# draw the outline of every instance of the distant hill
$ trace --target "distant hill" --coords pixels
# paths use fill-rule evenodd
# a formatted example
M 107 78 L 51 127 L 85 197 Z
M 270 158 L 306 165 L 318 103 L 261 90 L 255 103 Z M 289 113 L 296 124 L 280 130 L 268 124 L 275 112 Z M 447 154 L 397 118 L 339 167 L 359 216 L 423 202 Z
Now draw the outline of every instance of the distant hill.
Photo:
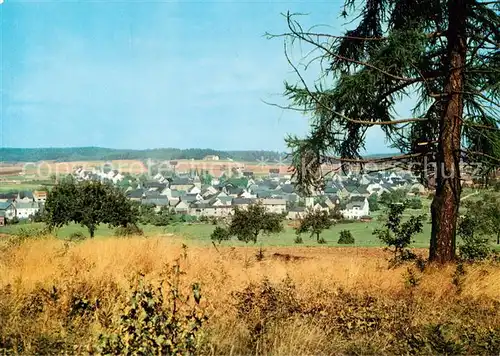
M 10 163 L 23 162 L 54 161 L 104 161 L 130 159 L 145 160 L 149 159 L 158 160 L 170 160 L 191 159 L 200 160 L 209 155 L 215 155 L 219 156 L 221 160 L 228 159 L 239 161 L 248 162 L 262 160 L 273 161 L 284 160 L 286 153 L 282 152 L 249 150 L 247 151 L 227 151 L 195 148 L 189 149 L 165 148 L 139 150 L 125 149 L 116 149 L 97 147 L 71 147 L 67 148 L 0 148 L 0 162 Z M 368 158 L 379 158 L 391 155 L 389 154 L 371 154 L 366 156 Z
M 188 149 L 165 148 L 140 150 L 122 149 L 115 149 L 96 147 L 73 147 L 69 148 L 0 148 L 0 162 L 12 163 L 21 162 L 54 161 L 87 161 L 102 160 L 106 161 L 113 160 L 131 159 L 144 160 L 148 159 L 161 160 L 169 160 L 192 159 L 200 160 L 209 155 L 216 155 L 223 159 L 230 159 L 240 161 L 273 160 L 278 160 L 286 154 L 282 152 L 262 151 L 224 151 L 209 149 L 200 149 L 198 148 Z

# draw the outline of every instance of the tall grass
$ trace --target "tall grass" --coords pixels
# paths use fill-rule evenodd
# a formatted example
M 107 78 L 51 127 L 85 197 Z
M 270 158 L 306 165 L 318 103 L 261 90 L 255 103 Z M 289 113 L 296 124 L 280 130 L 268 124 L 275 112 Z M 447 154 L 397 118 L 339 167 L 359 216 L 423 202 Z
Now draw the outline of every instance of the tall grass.
M 181 288 L 187 290 L 192 282 L 200 283 L 202 296 L 201 305 L 209 319 L 203 326 L 198 342 L 199 354 L 307 354 L 480 353 L 487 354 L 500 351 L 500 268 L 493 263 L 465 266 L 466 272 L 457 277 L 456 267 L 452 265 L 442 268 L 429 267 L 423 272 L 411 268 L 416 281 L 409 284 L 407 266 L 389 270 L 383 250 L 374 248 L 339 248 L 315 247 L 265 248 L 263 261 L 256 260 L 257 248 L 181 246 L 179 240 L 163 238 L 107 238 L 71 243 L 48 237 L 5 246 L 0 253 L 0 351 L 19 353 L 78 353 L 91 352 L 97 336 L 107 328 L 119 312 L 129 293 L 130 278 L 140 272 L 152 283 L 158 283 L 167 268 L 180 258 L 183 275 Z

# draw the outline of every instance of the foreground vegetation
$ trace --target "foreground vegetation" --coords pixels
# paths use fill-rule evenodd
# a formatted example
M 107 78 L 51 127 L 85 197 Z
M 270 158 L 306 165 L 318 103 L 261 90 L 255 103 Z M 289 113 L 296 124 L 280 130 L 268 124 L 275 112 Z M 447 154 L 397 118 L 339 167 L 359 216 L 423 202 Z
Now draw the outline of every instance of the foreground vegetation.
M 129 238 L 103 238 L 71 243 L 50 237 L 24 240 L 3 239 L 0 258 L 0 352 L 29 354 L 80 353 L 101 353 L 114 350 L 143 342 L 146 351 L 173 343 L 177 350 L 202 354 L 402 354 L 497 354 L 500 350 L 500 268 L 493 262 L 436 268 L 429 266 L 422 271 L 408 265 L 388 270 L 385 253 L 381 249 L 323 248 L 267 248 L 260 258 L 256 248 L 220 247 L 201 247 L 195 244 L 182 245 L 176 239 L 135 237 Z M 170 338 L 169 330 L 175 330 L 175 341 L 153 340 L 146 337 L 163 331 Z M 187 301 L 179 297 L 176 309 L 172 312 L 172 295 L 191 296 Z M 149 324 L 134 324 L 129 315 L 136 315 L 139 321 L 150 320 Z M 173 277 L 171 272 L 175 265 L 181 269 Z M 136 298 L 136 304 L 131 303 L 130 297 Z

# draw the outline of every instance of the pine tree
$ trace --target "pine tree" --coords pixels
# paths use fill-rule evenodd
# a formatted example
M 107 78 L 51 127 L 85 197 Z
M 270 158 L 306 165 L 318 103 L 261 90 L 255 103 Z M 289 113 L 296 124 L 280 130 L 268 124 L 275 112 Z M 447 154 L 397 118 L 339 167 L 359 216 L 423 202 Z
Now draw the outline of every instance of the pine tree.
M 499 141 L 492 136 L 498 129 L 500 41 L 500 6 L 498 1 L 482 2 L 475 0 L 365 0 L 360 8 L 355 0 L 345 0 L 343 15 L 358 20 L 357 26 L 340 36 L 318 31 L 317 27 L 304 29 L 293 14 L 285 14 L 289 32 L 268 37 L 284 37 L 286 59 L 297 75 L 297 83 L 285 82 L 285 95 L 291 103 L 285 108 L 302 111 L 312 116 L 311 132 L 305 139 L 294 136 L 287 137 L 287 145 L 291 148 L 295 176 L 303 189 L 315 188 L 323 183 L 318 173 L 324 164 L 358 164 L 364 167 L 369 164 L 385 165 L 410 168 L 418 173 L 423 182 L 435 189 L 435 197 L 431 207 L 432 227 L 429 256 L 431 261 L 445 263 L 454 260 L 456 246 L 455 239 L 461 191 L 461 165 L 466 162 L 487 161 L 495 166 L 499 164 Z M 373 126 L 380 127 L 391 145 L 401 151 L 401 155 L 372 159 L 363 158 L 360 153 L 364 147 L 367 129 Z M 403 118 L 395 111 L 395 105 L 406 95 L 417 99 L 410 118 Z M 305 54 L 300 63 L 292 62 L 289 49 L 298 42 Z M 304 71 L 319 70 L 319 79 L 310 85 L 305 78 Z

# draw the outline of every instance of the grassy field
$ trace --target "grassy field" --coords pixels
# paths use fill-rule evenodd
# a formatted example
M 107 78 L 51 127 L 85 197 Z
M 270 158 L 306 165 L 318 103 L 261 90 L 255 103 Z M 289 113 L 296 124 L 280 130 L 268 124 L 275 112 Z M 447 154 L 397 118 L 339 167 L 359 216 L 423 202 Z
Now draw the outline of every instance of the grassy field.
M 144 318 L 164 312 L 173 315 L 168 283 L 160 284 L 161 280 L 173 281 L 170 269 L 177 259 L 183 273 L 176 291 L 184 296 L 192 293 L 191 283 L 200 283 L 201 299 L 197 315 L 207 316 L 195 338 L 196 355 L 380 355 L 409 354 L 498 355 L 500 348 L 500 268 L 494 263 L 467 265 L 458 275 L 455 265 L 438 268 L 432 265 L 422 271 L 406 266 L 388 270 L 385 252 L 377 248 L 268 247 L 262 260 L 255 259 L 257 248 L 225 247 L 216 248 L 192 244 L 186 250 L 176 236 L 153 238 L 100 238 L 72 244 L 50 237 L 15 243 L 0 242 L 0 354 L 74 354 L 99 353 L 101 336 L 109 333 L 126 338 L 125 329 L 119 327 L 122 313 L 130 306 L 129 295 L 142 291 L 141 286 L 130 282 L 131 276 L 142 274 L 145 283 L 157 287 L 153 293 L 162 293 L 165 300 L 159 309 L 145 309 L 135 317 L 138 332 L 134 335 L 141 340 L 146 339 Z M 193 303 L 191 299 L 175 308 L 175 315 L 182 318 L 192 311 Z M 167 334 L 165 321 L 157 326 Z M 186 341 L 180 338 L 176 345 L 182 348 Z M 147 345 L 155 345 L 151 338 Z
M 210 235 L 215 227 L 214 225 L 203 223 L 179 223 L 164 227 L 158 227 L 150 225 L 141 226 L 145 234 L 150 237 L 161 236 L 173 236 L 186 242 L 197 245 L 211 245 Z M 327 241 L 327 246 L 338 246 L 337 241 L 339 237 L 340 231 L 347 229 L 351 231 L 355 239 L 354 246 L 365 247 L 378 247 L 382 246 L 379 240 L 372 234 L 374 229 L 382 225 L 375 218 L 372 222 L 358 222 L 337 224 L 328 230 L 325 230 L 321 236 Z M 285 231 L 279 234 L 263 235 L 259 238 L 258 245 L 269 246 L 289 246 L 294 245 L 295 231 L 289 224 L 289 222 L 285 221 Z M 70 224 L 57 230 L 56 235 L 61 238 L 65 238 L 76 232 L 80 232 L 88 236 L 86 228 L 76 224 Z M 9 234 L 14 234 L 22 228 L 39 228 L 44 225 L 40 223 L 34 223 L 30 224 L 19 224 L 0 227 L 0 233 Z M 414 247 L 427 247 L 430 234 L 430 223 L 424 223 L 424 231 L 416 236 Z M 112 236 L 114 233 L 114 229 L 110 229 L 107 225 L 100 225 L 96 232 L 96 236 Z M 317 246 L 316 238 L 311 238 L 307 235 L 303 235 L 303 246 Z M 234 239 L 229 242 L 223 242 L 224 245 L 239 246 L 247 245 Z

